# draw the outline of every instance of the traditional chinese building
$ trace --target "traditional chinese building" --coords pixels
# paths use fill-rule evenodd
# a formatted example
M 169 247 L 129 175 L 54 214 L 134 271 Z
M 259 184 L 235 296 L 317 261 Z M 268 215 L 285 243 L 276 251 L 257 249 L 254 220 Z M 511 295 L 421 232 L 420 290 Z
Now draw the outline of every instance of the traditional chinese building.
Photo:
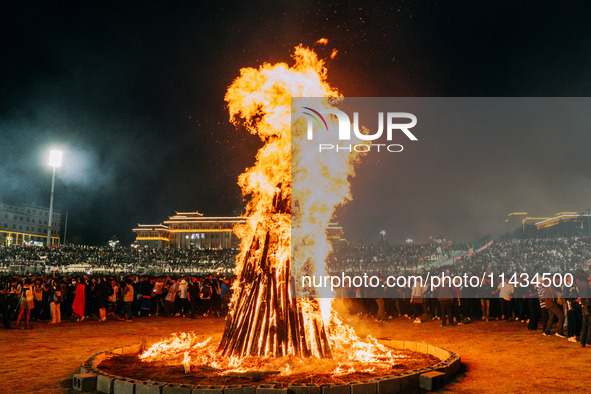
M 539 234 L 546 236 L 591 236 L 591 214 L 587 213 L 567 212 L 559 212 L 554 216 L 535 223 L 535 227 Z

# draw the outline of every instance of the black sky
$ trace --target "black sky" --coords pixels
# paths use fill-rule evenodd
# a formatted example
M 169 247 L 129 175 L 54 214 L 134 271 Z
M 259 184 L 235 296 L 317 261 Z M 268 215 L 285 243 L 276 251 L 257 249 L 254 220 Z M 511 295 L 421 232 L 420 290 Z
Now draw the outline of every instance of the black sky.
M 51 144 L 66 147 L 65 166 L 58 171 L 55 207 L 70 214 L 68 238 L 101 245 L 114 233 L 127 244 L 133 239 L 132 227 L 137 223 L 158 223 L 175 211 L 199 210 L 207 215 L 233 215 L 241 212 L 244 205 L 235 179 L 253 161 L 259 140 L 229 125 L 223 96 L 242 66 L 256 67 L 263 62 L 289 61 L 291 49 L 299 43 L 310 45 L 323 36 L 329 39 L 329 46 L 317 48 L 323 57 L 336 47 L 340 53 L 329 65 L 329 80 L 347 96 L 589 96 L 591 91 L 591 27 L 587 2 L 473 2 L 455 5 L 443 1 L 419 2 L 210 2 L 87 2 L 3 1 L 0 10 L 0 201 L 47 205 L 51 178 L 43 156 Z M 591 142 L 589 130 L 575 130 L 567 137 L 574 142 L 552 152 L 553 160 L 574 167 L 561 207 L 559 196 L 544 202 L 516 187 L 498 196 L 491 217 L 518 204 L 541 210 L 585 209 L 589 198 L 571 195 L 589 193 L 588 161 L 584 160 Z M 409 204 L 416 197 L 400 192 L 398 197 L 405 212 L 394 211 L 388 222 L 398 235 L 407 227 L 418 240 L 448 226 L 454 229 L 448 236 L 485 236 L 481 218 L 467 213 L 460 229 L 455 220 L 466 204 L 453 204 L 454 196 Z M 535 183 L 539 194 L 554 187 L 532 161 L 521 160 L 528 180 Z M 441 139 L 440 151 L 467 150 L 475 140 Z M 438 170 L 455 174 L 465 170 L 465 179 L 474 179 L 469 162 L 459 169 L 452 161 L 438 164 Z M 502 167 L 493 177 L 498 189 L 515 169 Z M 432 222 L 424 216 L 432 210 L 449 210 L 451 215 Z M 474 202 L 487 191 L 480 182 L 467 185 L 477 191 Z M 488 136 L 494 144 L 513 144 Z M 580 166 L 573 159 L 574 154 L 581 156 Z M 429 164 L 417 159 L 416 168 Z M 541 152 L 531 149 L 532 158 Z

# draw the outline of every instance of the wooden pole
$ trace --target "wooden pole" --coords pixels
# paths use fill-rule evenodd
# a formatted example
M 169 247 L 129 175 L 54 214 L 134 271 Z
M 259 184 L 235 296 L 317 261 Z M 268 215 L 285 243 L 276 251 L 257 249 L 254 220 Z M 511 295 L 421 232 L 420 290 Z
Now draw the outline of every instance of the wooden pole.
M 290 257 L 279 257 L 280 251 L 290 245 L 280 245 L 282 234 L 277 232 L 278 223 L 285 220 L 285 215 L 291 215 L 290 190 L 285 191 L 280 184 L 270 207 L 268 218 L 256 225 L 249 248 L 240 262 L 241 266 L 236 295 L 233 299 L 225 330 L 218 349 L 224 357 L 243 357 L 248 355 L 281 357 L 290 354 L 306 357 L 312 357 L 312 343 L 314 343 L 320 357 L 331 357 L 331 351 L 324 323 L 318 316 L 306 317 L 312 324 L 311 334 L 307 333 L 302 306 L 303 301 L 293 297 L 291 285 Z M 318 300 L 311 300 L 312 306 L 319 312 Z

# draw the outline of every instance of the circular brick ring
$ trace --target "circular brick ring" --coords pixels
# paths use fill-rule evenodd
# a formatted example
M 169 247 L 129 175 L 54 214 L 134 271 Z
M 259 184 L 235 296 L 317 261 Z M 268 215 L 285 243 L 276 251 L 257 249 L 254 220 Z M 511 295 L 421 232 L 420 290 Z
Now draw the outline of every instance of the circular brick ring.
M 117 347 L 94 355 L 89 358 L 81 365 L 80 373 L 73 376 L 73 389 L 80 391 L 97 391 L 103 393 L 126 394 L 370 394 L 395 393 L 421 389 L 426 390 L 433 390 L 440 389 L 456 375 L 462 365 L 460 356 L 451 351 L 423 343 L 395 340 L 382 340 L 380 342 L 395 349 L 408 350 L 431 355 L 440 360 L 438 364 L 425 368 L 406 371 L 398 375 L 388 376 L 352 382 L 345 384 L 288 384 L 258 383 L 239 385 L 215 386 L 198 386 L 150 381 L 142 381 L 108 374 L 97 368 L 101 362 L 112 355 L 125 354 L 140 354 L 143 350 L 143 344 L 140 343 L 122 347 Z

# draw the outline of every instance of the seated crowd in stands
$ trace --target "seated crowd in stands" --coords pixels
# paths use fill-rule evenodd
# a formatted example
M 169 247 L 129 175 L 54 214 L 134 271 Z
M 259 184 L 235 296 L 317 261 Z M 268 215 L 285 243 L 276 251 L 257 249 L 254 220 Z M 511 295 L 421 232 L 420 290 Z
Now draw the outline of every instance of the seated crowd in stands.
M 130 272 L 149 271 L 166 272 L 181 267 L 188 269 L 199 268 L 206 271 L 220 270 L 232 271 L 235 265 L 235 259 L 238 251 L 234 249 L 159 249 L 124 247 L 106 247 L 68 245 L 57 247 L 34 247 L 22 246 L 0 247 L 0 271 L 3 267 L 5 271 L 12 266 L 20 266 L 36 268 L 35 272 L 67 272 L 68 267 L 75 265 L 87 265 L 93 268 L 98 268 L 115 272 Z

